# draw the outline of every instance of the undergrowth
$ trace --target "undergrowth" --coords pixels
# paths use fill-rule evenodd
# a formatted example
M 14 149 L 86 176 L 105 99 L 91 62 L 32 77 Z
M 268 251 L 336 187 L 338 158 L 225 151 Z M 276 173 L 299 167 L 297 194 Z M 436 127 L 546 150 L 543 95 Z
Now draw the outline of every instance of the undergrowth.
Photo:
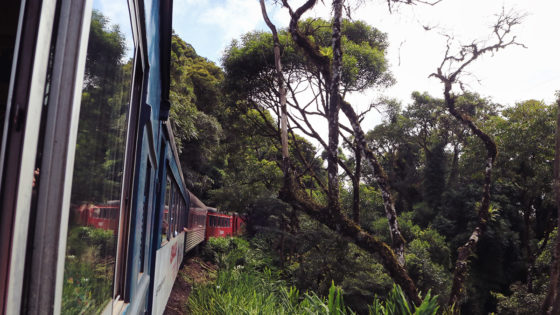
M 259 248 L 253 248 L 249 242 L 241 238 L 212 238 L 206 245 L 202 252 L 203 258 L 218 264 L 220 268 L 215 282 L 195 286 L 189 298 L 187 307 L 191 314 L 221 314 L 226 315 L 251 314 L 322 314 L 345 315 L 357 314 L 352 310 L 344 305 L 343 291 L 332 282 L 328 296 L 322 298 L 313 292 L 302 293 L 281 278 L 281 273 L 272 263 L 272 258 Z M 438 309 L 437 296 L 432 296 L 428 293 L 420 306 L 416 307 L 410 303 L 399 286 L 394 285 L 385 302 L 376 298 L 369 307 L 369 315 L 432 315 L 437 313 Z

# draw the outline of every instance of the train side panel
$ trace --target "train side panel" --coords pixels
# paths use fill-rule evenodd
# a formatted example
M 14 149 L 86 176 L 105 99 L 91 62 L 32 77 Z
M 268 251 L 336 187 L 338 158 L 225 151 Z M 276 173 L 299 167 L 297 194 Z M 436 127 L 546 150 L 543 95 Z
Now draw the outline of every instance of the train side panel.
M 187 224 L 187 206 L 191 199 L 185 187 L 175 145 L 173 139 L 173 133 L 168 123 L 166 126 L 163 142 L 161 171 L 163 178 L 158 208 L 159 218 L 158 228 L 154 233 L 154 239 L 158 239 L 154 259 L 153 279 L 150 300 L 148 304 L 151 309 L 151 314 L 162 314 L 164 310 L 184 255 L 185 249 L 185 228 Z
M 206 226 L 207 215 L 208 211 L 206 206 L 195 196 L 189 192 L 190 197 L 190 201 L 188 215 L 188 221 L 187 226 L 185 229 L 186 235 L 185 248 L 185 252 L 190 251 L 205 240 Z
M 154 285 L 155 283 L 154 296 L 154 300 L 152 308 L 152 314 L 162 315 L 164 311 L 168 300 L 180 266 L 184 255 L 184 251 L 183 246 L 185 233 L 180 233 L 178 236 L 173 238 L 156 252 L 155 276 Z

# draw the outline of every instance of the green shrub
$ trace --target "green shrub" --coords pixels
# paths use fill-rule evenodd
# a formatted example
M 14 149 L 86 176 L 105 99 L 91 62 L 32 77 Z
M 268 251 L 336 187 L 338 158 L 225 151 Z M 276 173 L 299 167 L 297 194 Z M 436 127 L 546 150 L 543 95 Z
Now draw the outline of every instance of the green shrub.
M 369 315 L 435 315 L 439 308 L 437 301 L 437 296 L 431 296 L 429 291 L 420 306 L 416 307 L 409 302 L 400 286 L 395 285 L 384 302 L 376 298 L 369 311 Z
M 281 273 L 275 269 L 267 267 L 272 265 L 272 259 L 266 249 L 266 239 L 254 239 L 250 242 L 241 238 L 210 239 L 205 248 L 207 254 L 211 253 L 217 257 L 221 268 L 215 282 L 195 287 L 190 295 L 187 307 L 190 313 L 197 314 L 231 315 L 236 314 L 323 314 L 346 315 L 356 314 L 353 310 L 347 307 L 344 302 L 342 289 L 331 282 L 330 288 L 326 297 L 322 297 L 314 292 L 307 292 L 302 294 L 294 287 L 288 285 L 286 281 L 281 279 Z M 432 296 L 429 292 L 420 306 L 416 307 L 409 303 L 401 288 L 394 285 L 384 302 L 377 297 L 369 308 L 369 314 L 392 315 L 435 315 L 438 309 L 437 296 Z M 426 250 L 425 255 L 429 255 Z

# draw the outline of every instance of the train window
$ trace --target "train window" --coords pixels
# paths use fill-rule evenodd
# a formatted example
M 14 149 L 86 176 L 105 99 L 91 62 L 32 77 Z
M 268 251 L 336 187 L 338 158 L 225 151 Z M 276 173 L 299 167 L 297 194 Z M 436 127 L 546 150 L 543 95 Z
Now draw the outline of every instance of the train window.
M 178 203 L 177 202 L 178 196 L 177 187 L 174 182 L 173 187 L 173 210 L 172 229 L 172 235 L 174 238 L 177 234 L 177 228 L 178 211 L 177 207 Z
M 172 237 L 175 237 L 176 235 L 177 212 L 177 188 L 174 182 L 173 181 L 172 188 L 172 194 L 173 198 L 172 199 L 172 216 L 170 233 Z
M 181 232 L 184 224 L 184 203 L 182 198 L 181 197 L 179 204 L 179 210 L 180 208 L 179 217 L 179 222 L 178 231 Z
M 170 200 L 168 214 L 169 212 L 169 219 L 168 224 L 169 222 L 168 233 L 168 237 L 170 240 L 173 236 L 173 232 L 174 228 L 173 229 L 174 219 L 174 204 L 175 192 L 174 185 L 170 184 Z
M 179 223 L 178 230 L 180 234 L 182 232 L 185 225 L 184 222 L 186 218 L 186 214 L 184 211 L 183 203 L 181 198 L 180 207 Z
M 62 300 L 62 313 L 101 313 L 112 299 L 116 254 L 117 228 L 123 177 L 127 127 L 127 117 L 129 109 L 133 58 L 134 52 L 130 20 L 121 18 L 123 12 L 128 12 L 127 1 L 113 1 L 110 6 L 101 6 L 100 2 L 94 1 L 86 59 L 75 153 L 75 157 L 71 193 L 71 206 L 68 230 Z M 95 205 L 105 206 L 96 208 L 89 218 L 88 212 L 80 210 Z M 108 213 L 113 207 L 115 214 L 110 216 L 110 220 L 102 220 L 98 217 L 109 218 Z
M 151 172 L 152 168 L 150 162 L 148 162 L 146 168 L 145 183 L 144 188 L 143 201 L 143 205 L 141 223 L 141 231 L 140 257 L 140 272 L 144 272 L 146 268 L 147 258 L 145 254 L 147 245 L 146 243 L 147 231 L 147 225 L 148 217 L 150 206 L 150 192 L 151 176 Z
M 177 232 L 179 233 L 182 231 L 183 225 L 184 212 L 183 209 L 183 200 L 181 194 L 179 199 L 178 206 L 178 217 Z
M 166 189 L 164 206 L 164 210 L 162 222 L 161 227 L 161 244 L 162 246 L 168 241 L 169 237 L 167 232 L 168 228 L 168 219 L 169 215 L 170 207 L 169 208 L 170 202 L 171 184 L 169 178 L 167 178 L 166 185 Z

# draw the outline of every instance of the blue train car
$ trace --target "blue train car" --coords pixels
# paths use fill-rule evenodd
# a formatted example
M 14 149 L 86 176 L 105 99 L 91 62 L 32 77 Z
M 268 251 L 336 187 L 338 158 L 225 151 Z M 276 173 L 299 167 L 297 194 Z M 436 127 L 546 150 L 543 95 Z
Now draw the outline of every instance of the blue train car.
M 162 314 L 185 251 L 197 245 L 199 240 L 187 242 L 191 230 L 204 235 L 204 227 L 190 228 L 197 222 L 204 222 L 205 206 L 186 189 L 169 122 L 169 88 L 172 0 L 13 0 L 0 3 L 2 15 L 0 43 L 0 142 L 0 314 Z

